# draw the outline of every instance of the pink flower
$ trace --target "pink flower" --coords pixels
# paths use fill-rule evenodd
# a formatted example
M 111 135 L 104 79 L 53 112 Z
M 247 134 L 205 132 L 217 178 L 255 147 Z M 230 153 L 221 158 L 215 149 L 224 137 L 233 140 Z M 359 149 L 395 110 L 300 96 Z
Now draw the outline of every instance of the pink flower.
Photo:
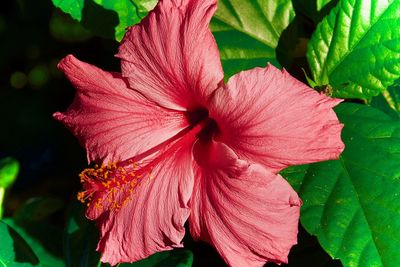
M 340 137 L 342 127 L 332 109 L 340 100 L 327 97 L 316 92 L 292 77 L 285 71 L 280 71 L 271 65 L 242 72 L 234 76 L 225 85 L 216 43 L 208 27 L 216 6 L 216 0 L 161 0 L 157 7 L 138 25 L 130 28 L 121 44 L 118 56 L 122 61 L 122 74 L 107 72 L 68 56 L 60 62 L 59 67 L 77 89 L 75 100 L 66 112 L 53 114 L 55 118 L 63 122 L 78 138 L 87 151 L 88 161 L 106 164 L 82 171 L 83 192 L 79 193 L 79 199 L 88 202 L 87 217 L 97 222 L 101 237 L 97 248 L 102 254 L 102 261 L 113 264 L 140 260 L 156 252 L 181 247 L 185 231 L 184 224 L 188 219 L 192 238 L 206 241 L 213 245 L 230 266 L 262 266 L 266 261 L 285 262 L 290 249 L 297 241 L 297 231 L 301 201 L 291 187 L 277 172 L 288 166 L 337 158 L 344 147 Z

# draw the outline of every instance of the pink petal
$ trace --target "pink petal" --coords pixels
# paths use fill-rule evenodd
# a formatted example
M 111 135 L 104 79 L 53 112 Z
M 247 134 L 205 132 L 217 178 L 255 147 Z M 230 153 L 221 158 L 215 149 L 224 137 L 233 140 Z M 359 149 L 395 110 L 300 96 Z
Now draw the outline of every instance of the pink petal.
M 301 202 L 297 195 L 287 182 L 280 176 L 274 174 L 258 164 L 249 164 L 245 161 L 239 159 L 232 150 L 222 143 L 213 142 L 209 144 L 197 143 L 194 151 L 195 158 L 199 165 L 196 170 L 195 175 L 196 176 L 194 190 L 189 205 L 192 210 L 189 220 L 191 233 L 194 238 L 203 240 L 213 244 L 224 259 L 231 266 L 262 266 L 266 262 L 270 261 L 278 263 L 287 262 L 287 256 L 291 247 L 297 243 L 298 221 Z
M 148 100 L 135 91 L 128 88 L 126 82 L 119 74 L 106 72 L 96 67 L 78 60 L 71 55 L 65 58 L 59 63 L 59 67 L 66 75 L 76 88 L 77 92 L 74 101 L 65 113 L 56 112 L 54 118 L 63 122 L 78 138 L 87 151 L 88 161 L 100 160 L 107 161 L 115 161 L 124 160 L 149 149 L 171 137 L 187 126 L 186 120 L 183 113 L 165 109 Z
M 291 76 L 285 70 L 281 71 L 269 64 L 266 68 L 257 68 L 234 75 L 229 81 L 226 88 L 220 88 L 215 92 L 210 109 L 210 116 L 216 120 L 220 128 L 220 135 L 218 139 L 229 145 L 239 156 L 252 162 L 258 162 L 263 164 L 276 172 L 290 165 L 303 164 L 337 158 L 345 147 L 340 136 L 343 125 L 339 123 L 338 119 L 332 108 L 342 101 L 338 99 L 334 99 L 318 93 Z
M 196 108 L 205 104 L 209 95 L 214 91 L 223 79 L 223 73 L 219 57 L 219 53 L 214 39 L 209 29 L 209 22 L 216 9 L 216 0 L 161 0 L 154 10 L 138 25 L 131 27 L 124 37 L 117 56 L 122 59 L 122 75 L 128 78 L 130 86 L 165 107 L 180 110 Z
M 120 202 L 116 204 L 123 206 L 118 210 L 110 209 L 100 214 L 96 213 L 96 205 L 91 205 L 87 211 L 87 216 L 93 220 L 96 216 L 101 236 L 97 249 L 102 253 L 101 261 L 110 263 L 112 265 L 123 262 L 131 262 L 143 259 L 154 253 L 182 246 L 181 242 L 185 233 L 184 224 L 190 213 L 188 203 L 193 187 L 192 154 L 192 146 L 190 142 L 186 142 L 179 150 L 164 156 L 162 161 L 154 168 L 150 175 L 142 178 L 126 203 Z M 126 187 L 115 189 L 116 194 L 122 194 Z M 120 200 L 119 196 L 115 196 L 115 200 Z M 109 199 L 102 198 L 107 203 Z

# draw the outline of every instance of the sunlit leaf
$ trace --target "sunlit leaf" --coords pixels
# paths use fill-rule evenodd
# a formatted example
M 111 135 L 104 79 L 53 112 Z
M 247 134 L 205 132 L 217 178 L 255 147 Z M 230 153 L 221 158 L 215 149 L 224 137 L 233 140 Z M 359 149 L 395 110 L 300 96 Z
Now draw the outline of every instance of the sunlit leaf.
M 345 125 L 342 135 L 346 148 L 339 160 L 335 160 L 312 164 L 307 169 L 303 166 L 297 170 L 294 166 L 286 176 L 298 191 L 303 201 L 301 213 L 301 223 L 310 233 L 316 235 L 323 248 L 332 256 L 341 260 L 345 266 L 369 267 L 374 266 L 400 266 L 400 255 L 398 247 L 400 238 L 400 204 L 399 200 L 400 196 L 400 120 L 394 119 L 379 110 L 363 105 L 344 103 L 335 109 L 339 118 Z
M 138 11 L 138 14 L 140 18 L 144 18 L 148 13 L 148 12 L 154 8 L 158 1 L 156 0 L 133 0 L 131 1 L 135 4 Z
M 399 17 L 400 9 L 400 1 L 395 0 L 381 1 L 359 0 L 341 0 L 337 7 L 321 22 L 312 37 L 308 47 L 307 56 L 313 75 L 314 79 L 319 86 L 329 84 L 333 87 L 334 96 L 345 98 L 367 98 L 377 95 L 384 90 L 400 77 L 400 21 Z

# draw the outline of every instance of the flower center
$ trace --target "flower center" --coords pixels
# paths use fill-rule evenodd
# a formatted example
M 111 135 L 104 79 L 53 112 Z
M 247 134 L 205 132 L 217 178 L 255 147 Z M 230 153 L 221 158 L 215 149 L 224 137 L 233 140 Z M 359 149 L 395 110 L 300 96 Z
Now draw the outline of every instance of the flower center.
M 186 118 L 189 123 L 189 125 L 194 126 L 206 119 L 208 118 L 209 114 L 208 110 L 205 108 L 201 107 L 193 110 L 187 111 L 185 113 Z
M 173 156 L 174 153 L 184 146 L 191 145 L 198 139 L 202 141 L 209 141 L 218 131 L 217 123 L 213 119 L 208 117 L 208 110 L 201 108 L 193 111 L 189 111 L 185 113 L 189 126 L 174 136 L 160 144 L 146 151 L 127 160 L 99 166 L 97 165 L 93 168 L 88 168 L 81 172 L 80 176 L 83 187 L 83 191 L 79 192 L 77 198 L 91 208 L 94 206 L 98 211 L 111 210 L 119 210 L 134 195 L 135 191 L 144 179 L 151 181 L 153 179 L 152 172 L 163 160 Z
M 188 123 L 193 127 L 196 125 L 201 123 L 203 125 L 201 131 L 195 136 L 199 139 L 203 141 L 207 141 L 211 140 L 214 135 L 218 134 L 219 131 L 218 126 L 215 120 L 209 117 L 209 113 L 207 109 L 203 108 L 199 108 L 192 111 L 189 111 L 185 113 Z

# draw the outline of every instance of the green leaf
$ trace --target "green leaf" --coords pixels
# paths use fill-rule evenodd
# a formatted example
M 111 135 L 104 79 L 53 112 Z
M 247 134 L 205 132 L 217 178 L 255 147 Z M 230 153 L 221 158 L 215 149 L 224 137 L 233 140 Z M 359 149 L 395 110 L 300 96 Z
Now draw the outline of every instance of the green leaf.
M 382 110 L 383 111 L 389 115 L 395 118 L 399 119 L 400 117 L 400 85 L 394 85 L 390 87 L 380 95 L 377 95 L 379 96 L 373 98 L 371 102 L 371 106 L 375 107 Z
M 49 217 L 63 207 L 63 201 L 57 198 L 43 197 L 38 197 L 36 198 L 32 198 L 25 202 L 21 207 L 17 209 L 13 218 L 7 218 L 3 220 L 22 236 L 32 249 L 37 256 L 44 267 L 52 267 L 65 266 L 62 260 L 62 229 L 52 224 Z
M 151 10 L 155 7 L 158 1 L 156 0 L 133 0 L 131 1 L 135 4 L 138 11 L 138 14 L 140 18 L 144 18 L 148 13 Z
M 64 12 L 71 15 L 71 17 L 79 21 L 82 19 L 82 8 L 83 10 L 85 0 L 67 0 L 69 1 L 61 0 L 52 0 L 53 4 Z
M 317 236 L 322 247 L 332 256 L 341 260 L 345 266 L 369 267 L 374 266 L 400 266 L 400 255 L 398 246 L 400 238 L 400 198 L 400 121 L 392 118 L 379 110 L 363 105 L 345 103 L 338 106 L 335 110 L 339 118 L 345 125 L 342 135 L 346 148 L 339 160 L 328 161 L 309 165 L 308 169 L 302 175 L 286 176 L 296 188 L 303 201 L 301 212 L 301 223 L 310 233 Z
M 308 47 L 307 56 L 313 75 L 314 79 L 318 85 L 325 85 L 330 84 L 334 89 L 334 96 L 345 98 L 361 98 L 366 99 L 382 92 L 396 80 L 400 77 L 400 21 L 399 17 L 400 7 L 400 1 L 395 0 L 381 1 L 359 0 L 341 0 L 337 7 L 319 24 L 311 39 Z
M 76 200 L 74 200 L 71 206 L 64 235 L 64 246 L 65 262 L 67 267 L 89 267 L 98 266 L 100 258 L 100 254 L 96 250 L 98 239 L 98 235 L 94 223 L 86 219 L 84 215 L 84 206 Z
M 40 261 L 41 265 L 44 267 L 61 267 L 66 266 L 61 258 L 61 249 L 60 245 L 62 236 L 60 229 L 59 229 L 52 225 L 47 223 L 17 223 L 15 219 L 11 218 L 7 218 L 3 220 L 3 221 L 13 228 L 27 243 L 31 247 L 33 251 Z
M 308 168 L 310 166 L 307 164 L 303 165 L 291 166 L 281 171 L 280 174 L 286 178 L 288 180 L 295 191 L 298 192 L 302 184 Z
M 4 188 L 8 188 L 16 179 L 19 171 L 20 166 L 18 161 L 10 157 L 7 157 L 0 160 L 0 187 Z
M 90 30 L 96 34 L 105 37 L 114 38 L 118 41 L 120 41 L 124 35 L 126 27 L 136 24 L 140 21 L 155 4 L 158 1 L 152 0 L 121 0 L 117 1 L 113 0 L 52 0 L 54 5 L 62 10 L 62 11 L 71 15 L 71 17 L 81 22 L 83 26 Z
M 174 249 L 174 250 L 157 253 L 143 260 L 137 262 L 131 263 L 124 263 L 119 265 L 119 267 L 191 267 L 193 262 L 193 255 L 191 251 L 182 249 Z
M 290 0 L 256 0 L 252 1 L 234 0 L 218 0 L 218 8 L 211 22 L 210 26 L 218 45 L 226 79 L 239 71 L 259 66 L 265 67 L 268 61 L 277 67 L 281 67 L 276 58 L 276 50 L 281 34 L 291 22 L 294 18 L 294 10 Z
M 1 239 L 0 254 L 0 266 L 9 267 L 21 267 L 40 266 L 39 261 L 35 254 L 29 246 L 18 233 L 5 223 L 2 221 L 0 221 L 0 235 Z

